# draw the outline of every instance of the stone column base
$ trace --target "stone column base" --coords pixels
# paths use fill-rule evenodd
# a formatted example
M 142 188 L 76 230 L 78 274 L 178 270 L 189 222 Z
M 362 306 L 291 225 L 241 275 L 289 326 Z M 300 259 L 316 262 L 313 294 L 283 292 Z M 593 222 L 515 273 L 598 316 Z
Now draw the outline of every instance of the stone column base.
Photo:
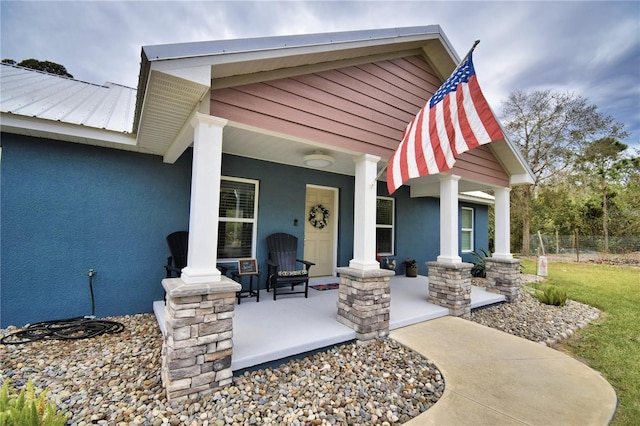
M 470 318 L 471 308 L 471 270 L 474 264 L 461 262 L 459 263 L 427 262 L 429 270 L 429 303 L 435 304 L 449 309 L 450 315 L 466 318 Z
M 376 339 L 386 338 L 389 334 L 390 296 L 390 278 L 395 275 L 394 271 L 378 269 L 370 270 L 363 270 L 345 267 L 336 269 L 340 276 L 339 297 L 337 304 L 338 311 L 337 320 L 341 323 L 355 330 L 358 343 L 368 343 Z
M 518 301 L 520 296 L 521 276 L 520 278 L 520 266 L 521 260 L 517 259 L 504 259 L 485 257 L 486 271 L 486 285 L 488 289 L 496 289 L 500 294 L 504 295 L 508 303 L 513 303 Z
M 166 327 L 162 351 L 162 380 L 169 401 L 191 398 L 198 398 L 212 393 L 217 389 L 232 383 L 231 359 L 233 346 L 232 339 L 232 322 L 237 292 L 242 286 L 223 276 L 221 282 L 197 284 L 186 284 L 179 278 L 164 279 L 162 283 L 166 293 L 165 321 Z

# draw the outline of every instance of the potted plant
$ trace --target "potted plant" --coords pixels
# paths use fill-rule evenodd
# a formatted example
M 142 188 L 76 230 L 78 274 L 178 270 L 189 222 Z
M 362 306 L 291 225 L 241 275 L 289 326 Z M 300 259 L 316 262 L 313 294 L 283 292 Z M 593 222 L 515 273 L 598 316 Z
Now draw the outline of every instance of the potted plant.
M 402 263 L 405 267 L 405 275 L 408 277 L 417 277 L 418 268 L 417 266 L 417 262 L 415 259 L 407 258 L 407 259 L 402 262 Z

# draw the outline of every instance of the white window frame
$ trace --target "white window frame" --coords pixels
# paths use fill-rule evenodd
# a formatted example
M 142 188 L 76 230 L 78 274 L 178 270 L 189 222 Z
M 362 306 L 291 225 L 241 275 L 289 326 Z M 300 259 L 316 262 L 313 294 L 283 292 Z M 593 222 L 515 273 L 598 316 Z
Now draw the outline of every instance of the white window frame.
M 462 219 L 461 222 L 461 237 L 460 235 L 461 251 L 463 253 L 468 253 L 473 252 L 474 248 L 474 239 L 475 217 L 475 213 L 474 208 L 468 207 L 461 207 L 461 219 L 462 217 L 462 213 L 466 210 L 471 212 L 471 228 L 466 228 L 462 227 Z M 463 240 L 462 235 L 467 231 L 470 235 L 470 249 L 463 249 L 462 246 Z
M 391 229 L 391 244 L 392 252 L 381 252 L 376 254 L 383 256 L 394 256 L 395 248 L 395 243 L 394 245 L 395 237 L 395 198 L 389 197 L 377 196 L 376 199 L 388 200 L 392 202 L 391 213 L 391 225 L 382 224 L 378 224 L 376 219 L 376 229 Z M 376 216 L 377 218 L 377 211 Z
M 253 218 L 233 218 L 219 217 L 219 222 L 253 223 L 252 229 L 251 254 L 251 258 L 256 258 L 257 246 L 257 235 L 258 213 L 259 187 L 259 180 L 241 178 L 224 176 L 221 176 L 221 181 L 232 181 L 253 184 L 255 193 L 254 198 L 254 205 Z M 218 258 L 218 262 L 223 263 L 230 263 L 237 262 L 239 258 Z M 220 197 L 222 194 L 222 188 L 220 188 Z

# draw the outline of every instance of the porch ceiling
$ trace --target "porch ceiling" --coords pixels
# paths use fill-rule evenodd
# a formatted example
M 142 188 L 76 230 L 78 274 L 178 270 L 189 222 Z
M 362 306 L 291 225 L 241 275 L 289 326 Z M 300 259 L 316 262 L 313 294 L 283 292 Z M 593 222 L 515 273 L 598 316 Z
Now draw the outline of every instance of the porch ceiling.
M 329 148 L 317 145 L 309 141 L 296 140 L 273 134 L 267 134 L 236 126 L 232 122 L 224 128 L 223 153 L 244 157 L 281 164 L 318 170 L 351 176 L 355 175 L 354 153 L 337 151 L 334 147 Z M 306 166 L 303 162 L 303 157 L 315 151 L 319 151 L 334 158 L 334 165 L 320 169 Z M 381 164 L 379 169 L 385 165 Z

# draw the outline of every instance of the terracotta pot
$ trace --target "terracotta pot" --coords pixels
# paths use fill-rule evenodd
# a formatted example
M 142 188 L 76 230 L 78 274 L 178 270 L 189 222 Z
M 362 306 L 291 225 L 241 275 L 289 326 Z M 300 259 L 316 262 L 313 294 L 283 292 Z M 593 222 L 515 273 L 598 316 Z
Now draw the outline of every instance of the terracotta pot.
M 417 267 L 407 267 L 406 269 L 406 273 L 405 273 L 407 277 L 417 277 L 418 269 Z

